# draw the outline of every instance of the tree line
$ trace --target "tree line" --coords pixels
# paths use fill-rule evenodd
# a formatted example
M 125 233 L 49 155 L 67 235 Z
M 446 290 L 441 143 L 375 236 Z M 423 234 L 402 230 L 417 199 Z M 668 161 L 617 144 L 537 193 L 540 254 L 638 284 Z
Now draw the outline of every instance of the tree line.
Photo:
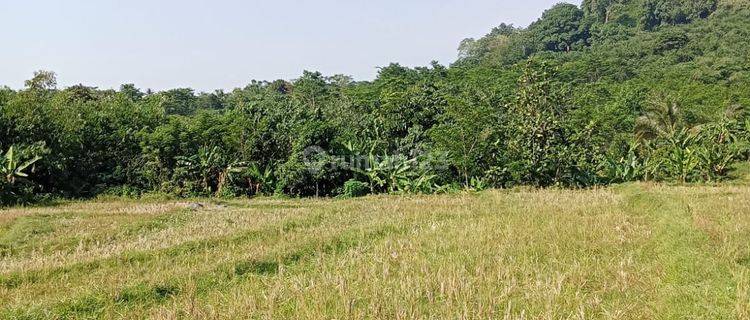
M 354 196 L 372 193 L 433 193 L 461 189 L 505 188 L 521 185 L 577 188 L 639 180 L 689 182 L 719 181 L 726 178 L 737 162 L 749 160 L 750 121 L 744 107 L 750 105 L 750 49 L 746 40 L 750 29 L 750 9 L 745 1 L 676 0 L 586 0 L 581 7 L 561 3 L 544 12 L 540 19 L 524 29 L 502 24 L 480 39 L 466 39 L 459 46 L 459 60 L 447 67 L 434 62 L 424 67 L 408 68 L 395 63 L 381 68 L 374 81 L 355 81 L 348 76 L 305 72 L 294 81 L 253 81 L 243 88 L 201 94 L 187 88 L 153 92 L 127 84 L 114 91 L 79 85 L 58 89 L 54 72 L 39 71 L 19 90 L 0 88 L 0 168 L 0 201 L 5 204 L 27 203 L 54 197 L 88 197 L 104 194 L 139 196 L 150 192 L 182 196 L 243 196 L 281 194 L 293 196 Z

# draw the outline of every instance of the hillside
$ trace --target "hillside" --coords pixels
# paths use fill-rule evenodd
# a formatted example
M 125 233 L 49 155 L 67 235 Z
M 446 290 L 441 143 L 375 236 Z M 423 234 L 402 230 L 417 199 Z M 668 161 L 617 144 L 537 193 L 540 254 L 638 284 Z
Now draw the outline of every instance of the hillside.
M 747 1 L 689 0 L 586 0 L 582 7 L 561 3 L 544 12 L 538 20 L 525 29 L 502 24 L 482 38 L 462 41 L 455 64 L 408 68 L 395 63 L 381 68 L 377 80 L 361 82 L 342 75 L 327 76 L 308 71 L 296 80 L 256 81 L 228 92 L 197 93 L 188 88 L 154 92 L 125 84 L 118 90 L 103 90 L 83 85 L 57 89 L 54 72 L 38 72 L 23 90 L 0 89 L 0 140 L 6 179 L 0 180 L 0 202 L 7 204 L 28 203 L 53 198 L 90 197 L 102 194 L 133 196 L 155 193 L 186 197 L 199 196 L 233 197 L 278 194 L 293 196 L 354 196 L 372 193 L 420 194 L 519 186 L 583 188 L 631 181 L 712 182 L 727 180 L 736 164 L 750 159 L 750 121 L 747 108 L 750 103 L 750 11 Z

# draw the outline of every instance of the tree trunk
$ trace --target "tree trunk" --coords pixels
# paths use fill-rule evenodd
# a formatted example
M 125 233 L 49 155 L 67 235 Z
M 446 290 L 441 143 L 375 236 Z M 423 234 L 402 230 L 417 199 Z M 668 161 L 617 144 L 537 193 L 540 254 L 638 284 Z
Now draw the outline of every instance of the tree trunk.
M 226 181 L 227 172 L 226 171 L 219 173 L 217 189 L 215 196 L 217 196 L 217 197 L 221 195 Z
M 604 23 L 607 24 L 609 22 L 611 13 L 611 8 L 607 8 L 605 12 L 605 19 Z
M 468 188 L 469 188 L 470 184 L 469 186 L 468 170 L 466 166 L 464 166 L 463 171 L 464 178 L 465 182 L 465 187 Z

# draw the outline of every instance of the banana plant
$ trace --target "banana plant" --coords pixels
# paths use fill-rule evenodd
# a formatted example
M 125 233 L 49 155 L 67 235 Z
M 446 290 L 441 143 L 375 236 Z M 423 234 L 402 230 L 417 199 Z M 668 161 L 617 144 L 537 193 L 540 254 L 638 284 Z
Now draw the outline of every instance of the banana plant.
M 350 169 L 354 172 L 364 176 L 368 181 L 372 193 L 380 192 L 395 193 L 433 193 L 440 188 L 434 181 L 438 177 L 429 170 L 424 168 L 420 168 L 417 158 L 411 158 L 401 154 L 391 155 L 384 152 L 382 156 L 376 155 L 377 144 L 373 144 L 367 156 L 367 161 L 363 167 L 353 166 Z M 345 145 L 353 155 L 357 155 L 359 150 L 364 148 L 360 145 L 355 147 L 352 143 Z
M 437 176 L 432 174 L 426 173 L 422 173 L 410 178 L 402 180 L 399 188 L 402 192 L 416 194 L 430 194 L 435 192 L 439 188 L 434 181 Z
M 24 171 L 34 165 L 38 161 L 42 159 L 40 156 L 36 156 L 30 160 L 22 162 L 12 146 L 11 146 L 4 156 L 2 164 L 0 167 L 0 172 L 4 178 L 4 182 L 10 185 L 14 184 L 20 179 L 28 178 L 28 174 Z
M 204 146 L 199 148 L 197 153 L 190 156 L 182 156 L 176 157 L 178 165 L 186 169 L 191 173 L 199 176 L 201 186 L 204 192 L 210 192 L 212 180 L 218 177 L 225 165 L 226 160 L 223 155 L 220 148 L 216 147 L 209 148 Z
M 699 136 L 691 130 L 683 128 L 668 138 L 668 143 L 665 147 L 666 153 L 664 165 L 666 170 L 670 176 L 678 178 L 680 182 L 684 183 L 689 181 L 699 168 L 700 162 L 699 156 L 697 152 Z
M 410 179 L 414 172 L 413 166 L 416 162 L 416 159 L 408 159 L 403 156 L 388 156 L 386 155 L 381 163 L 382 170 L 385 174 L 388 186 L 388 191 L 392 193 L 394 192 L 401 191 L 400 187 L 406 184 Z
M 483 191 L 489 188 L 489 185 L 486 179 L 481 177 L 472 177 L 469 184 L 468 189 L 474 191 Z
M 719 145 L 717 146 L 709 146 L 697 150 L 698 157 L 700 161 L 700 168 L 703 180 L 710 181 L 720 180 L 728 171 L 730 166 L 735 162 L 737 154 L 740 153 L 729 149 L 724 146 Z
M 370 183 L 371 192 L 376 192 L 378 188 L 383 188 L 386 184 L 386 180 L 380 176 L 382 176 L 382 164 L 375 155 L 373 151 L 372 147 L 369 153 L 367 162 L 364 168 L 352 167 L 352 171 L 366 176 Z
M 635 142 L 629 145 L 627 154 L 619 158 L 607 158 L 604 164 L 605 177 L 611 182 L 617 183 L 640 180 L 647 177 L 647 166 L 649 159 L 641 156 L 638 152 L 642 145 L 637 142 Z
M 253 187 L 256 195 L 263 194 L 264 189 L 268 189 L 273 187 L 275 183 L 272 169 L 269 165 L 262 169 L 256 164 L 254 163 L 248 167 L 246 171 L 249 184 Z

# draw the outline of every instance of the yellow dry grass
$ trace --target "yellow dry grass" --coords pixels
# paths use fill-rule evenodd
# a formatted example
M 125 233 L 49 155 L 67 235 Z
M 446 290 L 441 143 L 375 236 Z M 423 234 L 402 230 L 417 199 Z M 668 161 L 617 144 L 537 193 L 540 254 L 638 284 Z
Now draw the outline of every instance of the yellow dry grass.
M 188 318 L 401 319 L 520 319 L 557 319 L 750 318 L 750 188 L 741 185 L 676 187 L 647 184 L 637 184 L 592 190 L 515 190 L 439 196 L 380 196 L 346 200 L 293 200 L 261 199 L 228 201 L 192 211 L 185 202 L 116 200 L 64 204 L 48 208 L 16 208 L 0 211 L 0 318 L 33 319 L 93 318 L 170 319 Z

